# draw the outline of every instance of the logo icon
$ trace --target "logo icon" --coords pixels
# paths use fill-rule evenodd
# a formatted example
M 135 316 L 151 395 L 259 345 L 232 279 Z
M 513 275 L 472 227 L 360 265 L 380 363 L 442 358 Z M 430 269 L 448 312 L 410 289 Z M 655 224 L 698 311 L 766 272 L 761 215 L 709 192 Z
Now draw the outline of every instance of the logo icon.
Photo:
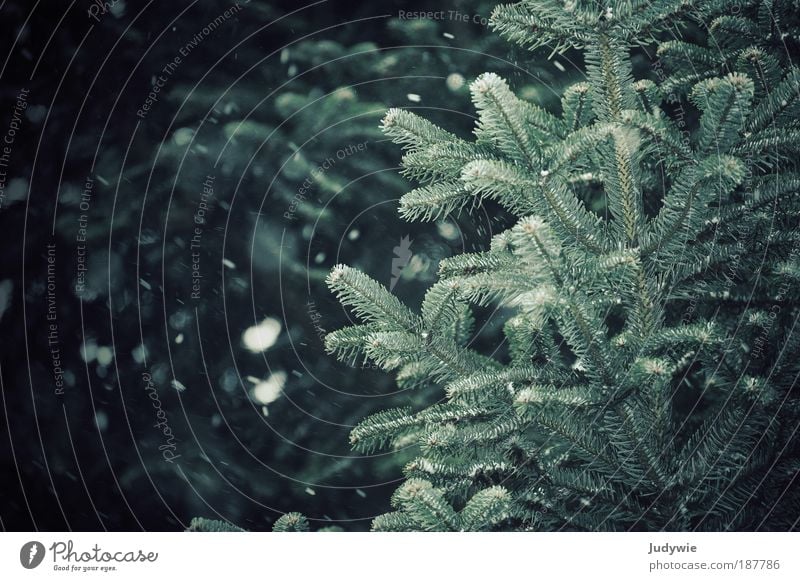
M 27 569 L 33 569 L 40 565 L 45 556 L 45 548 L 43 544 L 37 541 L 30 541 L 23 545 L 20 551 L 20 561 L 23 567 Z
M 393 248 L 394 256 L 391 267 L 390 292 L 392 291 L 399 280 L 404 268 L 406 267 L 411 260 L 413 254 L 410 248 L 413 241 L 407 235 L 400 239 L 399 245 Z

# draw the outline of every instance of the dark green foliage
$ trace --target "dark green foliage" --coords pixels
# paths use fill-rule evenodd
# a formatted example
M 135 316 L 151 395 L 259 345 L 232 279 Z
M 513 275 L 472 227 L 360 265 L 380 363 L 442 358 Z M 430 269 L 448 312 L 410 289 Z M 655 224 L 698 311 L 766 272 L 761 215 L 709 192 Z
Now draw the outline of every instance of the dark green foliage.
M 672 0 L 611 2 L 601 8 L 594 2 L 533 0 L 495 8 L 492 23 L 506 38 L 533 49 L 544 46 L 584 51 L 588 79 L 564 90 L 558 115 L 515 96 L 506 81 L 490 72 L 470 84 L 477 117 L 474 142 L 462 140 L 410 112 L 391 109 L 383 120 L 384 133 L 405 148 L 404 172 L 423 184 L 400 200 L 400 214 L 412 220 L 432 220 L 494 200 L 516 217 L 513 226 L 491 238 L 489 249 L 442 260 L 438 282 L 428 291 L 417 316 L 368 276 L 346 266 L 336 266 L 328 278 L 329 287 L 365 324 L 329 334 L 327 349 L 345 358 L 359 351 L 386 370 L 444 397 L 434 404 L 382 411 L 365 419 L 350 434 L 357 451 L 413 447 L 417 456 L 406 465 L 407 480 L 392 497 L 395 510 L 374 520 L 376 530 L 793 530 L 800 517 L 797 378 L 798 254 L 798 155 L 800 74 L 790 57 L 798 42 L 798 6 L 791 1 L 746 2 L 733 18 L 725 2 Z M 492 318 L 502 321 L 507 349 L 490 358 L 476 350 L 470 306 L 498 305 Z M 659 60 L 649 71 L 636 68 L 643 50 L 655 47 Z
M 273 532 L 306 532 L 310 530 L 307 518 L 302 514 L 295 512 L 291 512 L 283 515 L 276 520 L 272 528 Z M 244 532 L 244 530 L 229 523 L 218 520 L 196 517 L 191 520 L 190 525 L 187 530 L 189 532 Z M 344 530 L 337 526 L 328 526 L 318 529 L 318 532 L 340 532 Z
M 187 529 L 188 532 L 242 532 L 242 529 L 224 521 L 196 517 L 191 520 L 189 527 Z

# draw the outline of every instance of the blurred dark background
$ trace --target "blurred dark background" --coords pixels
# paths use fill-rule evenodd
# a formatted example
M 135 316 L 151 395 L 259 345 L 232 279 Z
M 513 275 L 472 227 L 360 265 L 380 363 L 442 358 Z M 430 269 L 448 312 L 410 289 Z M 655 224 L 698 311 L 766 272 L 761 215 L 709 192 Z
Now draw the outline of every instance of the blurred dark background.
M 408 107 L 466 137 L 473 126 L 468 83 L 486 69 L 503 74 L 524 98 L 556 108 L 558 91 L 579 73 L 569 57 L 537 60 L 500 40 L 485 24 L 494 3 L 478 1 L 357 3 L 345 1 L 193 2 L 31 2 L 12 0 L 0 4 L 0 136 L 13 131 L 0 201 L 0 381 L 0 530 L 181 530 L 193 516 L 223 519 L 250 530 L 267 530 L 284 511 L 303 511 L 316 527 L 368 530 L 370 518 L 385 511 L 408 454 L 402 450 L 367 458 L 349 451 L 349 428 L 366 415 L 387 407 L 428 404 L 440 395 L 424 391 L 398 392 L 392 377 L 362 365 L 338 363 L 324 354 L 323 333 L 348 324 L 347 316 L 325 287 L 324 276 L 339 261 L 362 268 L 415 308 L 433 279 L 440 258 L 484 246 L 506 219 L 499 210 L 433 224 L 409 224 L 398 218 L 396 200 L 412 186 L 396 172 L 401 152 L 382 138 L 378 123 L 388 107 Z M 436 12 L 431 18 L 406 18 L 400 12 Z M 482 337 L 491 347 L 491 324 Z

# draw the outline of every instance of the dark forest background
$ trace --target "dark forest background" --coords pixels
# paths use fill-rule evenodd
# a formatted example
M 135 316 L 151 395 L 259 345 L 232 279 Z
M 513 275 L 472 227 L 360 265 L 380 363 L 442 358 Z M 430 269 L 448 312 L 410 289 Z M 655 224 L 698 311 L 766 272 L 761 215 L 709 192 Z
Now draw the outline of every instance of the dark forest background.
M 418 305 L 442 257 L 484 246 L 506 219 L 500 210 L 434 224 L 407 224 L 397 215 L 397 200 L 410 186 L 396 171 L 401 152 L 382 138 L 378 123 L 389 106 L 408 107 L 464 136 L 473 128 L 468 83 L 486 69 L 503 74 L 525 98 L 555 108 L 559 90 L 579 73 L 570 55 L 537 59 L 504 43 L 484 25 L 494 3 L 469 0 L 361 3 L 338 0 L 299 2 L 145 1 L 33 3 L 15 0 L 0 3 L 0 133 L 11 127 L 22 93 L 25 107 L 14 136 L 0 210 L 0 380 L 0 530 L 181 530 L 194 515 L 222 519 L 251 530 L 267 530 L 284 511 L 303 511 L 316 527 L 367 530 L 371 517 L 386 511 L 407 456 L 403 451 L 366 457 L 349 451 L 350 427 L 369 413 L 392 406 L 429 404 L 437 393 L 398 392 L 393 378 L 355 362 L 342 365 L 323 353 L 323 333 L 348 324 L 347 315 L 325 288 L 324 277 L 336 262 L 353 264 L 387 285 L 403 300 Z M 400 18 L 400 11 L 438 11 L 431 19 Z M 490 348 L 498 334 L 488 318 L 481 338 Z M 143 110 L 154 84 L 160 91 Z

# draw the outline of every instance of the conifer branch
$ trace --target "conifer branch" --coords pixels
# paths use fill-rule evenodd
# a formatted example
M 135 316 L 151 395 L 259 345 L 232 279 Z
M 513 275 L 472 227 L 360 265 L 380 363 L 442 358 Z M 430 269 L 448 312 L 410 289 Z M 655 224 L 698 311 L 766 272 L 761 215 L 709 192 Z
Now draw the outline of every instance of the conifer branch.
M 470 85 L 479 120 L 471 144 L 409 113 L 392 109 L 384 121 L 384 131 L 405 148 L 404 174 L 424 183 L 402 198 L 400 212 L 409 219 L 432 220 L 493 199 L 513 214 L 517 223 L 492 237 L 488 249 L 443 259 L 439 266 L 440 281 L 427 292 L 418 316 L 366 276 L 337 267 L 328 279 L 332 289 L 365 323 L 330 334 L 325 345 L 342 358 L 364 353 L 388 369 L 397 369 L 400 386 L 444 388 L 444 399 L 421 409 L 388 410 L 364 419 L 350 434 L 356 450 L 408 446 L 417 455 L 404 467 L 408 480 L 393 497 L 394 511 L 374 519 L 374 530 L 529 530 L 720 529 L 797 524 L 774 514 L 776 507 L 800 507 L 800 492 L 772 503 L 756 496 L 790 482 L 799 450 L 789 442 L 800 413 L 792 386 L 800 365 L 782 352 L 800 344 L 785 325 L 800 308 L 800 262 L 792 248 L 800 243 L 798 68 L 774 48 L 775 19 L 790 36 L 800 29 L 790 3 L 745 1 L 734 17 L 723 0 L 634 0 L 606 5 L 555 0 L 528 0 L 495 8 L 491 25 L 507 38 L 526 47 L 584 51 L 588 79 L 564 89 L 559 116 L 516 97 L 507 82 L 489 72 Z M 463 346 L 473 343 L 471 307 L 494 304 L 509 358 L 505 364 Z M 635 80 L 631 50 L 650 42 L 658 43 L 659 74 Z M 715 38 L 680 32 L 708 21 Z

